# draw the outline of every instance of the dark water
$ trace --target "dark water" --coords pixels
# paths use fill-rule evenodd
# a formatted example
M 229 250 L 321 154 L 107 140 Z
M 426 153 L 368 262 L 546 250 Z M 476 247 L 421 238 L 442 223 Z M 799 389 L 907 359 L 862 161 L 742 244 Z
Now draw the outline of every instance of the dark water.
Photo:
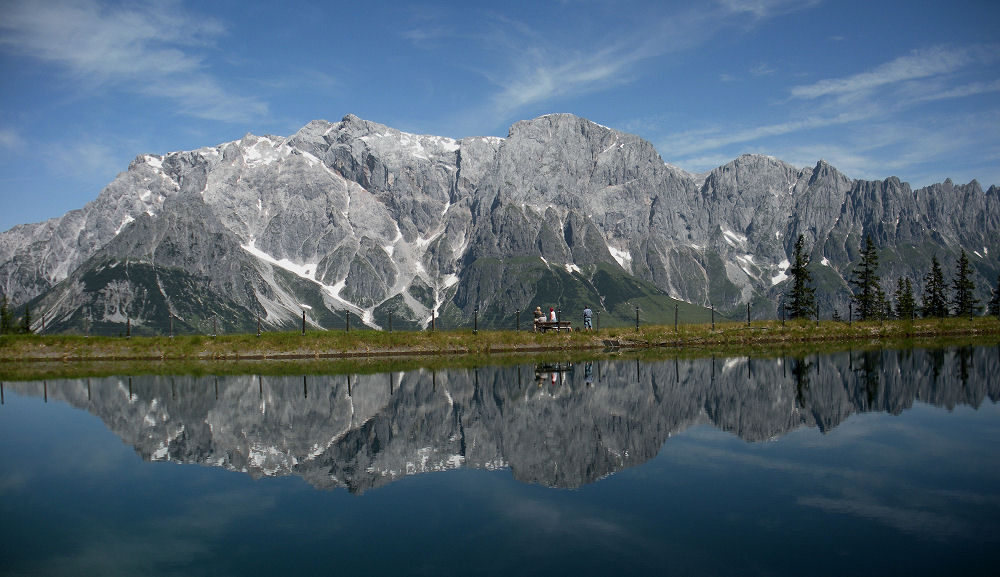
M 611 361 L 365 375 L 258 377 L 133 377 L 3 384 L 0 411 L 0 575 L 563 575 L 651 574 L 660 575 L 991 575 L 1000 573 L 1000 354 L 996 347 L 847 353 L 794 359 L 724 358 L 651 363 Z

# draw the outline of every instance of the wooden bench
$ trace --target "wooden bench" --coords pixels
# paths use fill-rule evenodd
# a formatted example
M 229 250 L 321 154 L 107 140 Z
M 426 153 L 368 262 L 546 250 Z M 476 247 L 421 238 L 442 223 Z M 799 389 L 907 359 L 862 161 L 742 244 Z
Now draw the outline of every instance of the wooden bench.
M 534 324 L 534 330 L 537 332 L 546 332 L 550 330 L 561 331 L 563 330 L 572 332 L 571 322 L 567 321 L 542 321 Z

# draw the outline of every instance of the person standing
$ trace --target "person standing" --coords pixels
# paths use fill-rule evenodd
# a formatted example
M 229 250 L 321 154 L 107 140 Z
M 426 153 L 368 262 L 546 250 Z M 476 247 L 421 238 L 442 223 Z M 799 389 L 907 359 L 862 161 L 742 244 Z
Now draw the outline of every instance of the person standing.
M 592 321 L 593 311 L 587 306 L 583 311 L 583 318 L 584 330 L 592 330 Z

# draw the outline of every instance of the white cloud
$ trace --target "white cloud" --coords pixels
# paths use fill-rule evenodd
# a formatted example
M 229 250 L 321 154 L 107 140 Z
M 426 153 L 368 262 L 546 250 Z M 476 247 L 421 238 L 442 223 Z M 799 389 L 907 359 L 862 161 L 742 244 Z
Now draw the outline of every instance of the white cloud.
M 821 139 L 804 142 L 789 139 L 770 148 L 769 152 L 796 166 L 803 167 L 811 166 L 822 157 L 850 178 L 881 179 L 894 175 L 909 183 L 916 188 L 943 181 L 947 176 L 962 184 L 976 178 L 986 186 L 1000 181 L 997 177 L 996 160 L 1000 152 L 990 138 L 1000 130 L 1000 113 L 989 114 L 956 114 L 925 124 L 923 119 L 908 122 L 899 119 L 883 122 L 863 123 L 842 131 L 837 140 L 825 141 Z M 947 170 L 928 168 L 928 159 L 946 159 Z M 967 155 L 968 150 L 977 150 L 976 156 Z
M 501 116 L 507 116 L 520 108 L 568 94 L 577 95 L 596 90 L 602 90 L 628 80 L 628 71 L 633 64 L 644 57 L 641 50 L 626 51 L 619 48 L 613 48 L 589 55 L 575 55 L 563 58 L 542 56 L 525 63 L 519 72 L 501 80 L 502 90 L 493 98 Z
M 939 110 L 924 111 L 921 106 L 929 102 L 950 100 L 1000 92 L 1000 81 L 983 75 L 990 65 L 1000 60 L 1000 47 L 979 45 L 963 47 L 934 47 L 914 51 L 862 72 L 788 88 L 789 98 L 780 103 L 778 120 L 754 125 L 719 125 L 660 136 L 658 149 L 665 158 L 692 171 L 715 168 L 707 163 L 736 156 L 733 145 L 751 146 L 750 151 L 774 155 L 798 166 L 810 166 L 823 157 L 852 178 L 883 178 L 894 174 L 918 187 L 942 180 L 946 175 L 931 175 L 926 167 L 945 162 L 964 178 L 992 178 L 996 172 L 983 159 L 997 157 L 992 138 L 999 114 L 996 107 L 960 115 Z M 974 150 L 976 155 L 962 154 Z
M 792 0 L 719 0 L 719 4 L 728 12 L 739 16 L 751 15 L 759 19 L 772 17 L 776 15 L 795 11 L 818 4 L 821 0 L 796 1 Z
M 521 117 L 525 109 L 536 108 L 564 97 L 576 98 L 589 93 L 612 90 L 645 77 L 665 74 L 660 57 L 689 52 L 712 41 L 726 29 L 754 27 L 767 18 L 801 9 L 812 4 L 787 0 L 728 0 L 723 2 L 695 3 L 692 7 L 659 9 L 652 12 L 615 5 L 614 10 L 590 20 L 599 22 L 601 26 L 578 29 L 563 22 L 520 21 L 495 14 L 483 14 L 480 30 L 455 32 L 441 22 L 450 16 L 440 14 L 434 19 L 422 18 L 419 28 L 407 28 L 399 34 L 419 48 L 428 48 L 447 38 L 458 39 L 475 48 L 470 53 L 488 52 L 492 57 L 480 58 L 465 67 L 476 71 L 496 88 L 486 107 L 457 114 L 482 121 L 482 117 L 491 117 L 496 125 Z M 751 71 L 757 75 L 773 74 L 773 68 L 761 63 Z
M 813 84 L 793 87 L 790 92 L 793 98 L 806 99 L 813 99 L 826 96 L 843 96 L 869 92 L 873 89 L 906 81 L 916 80 L 951 74 L 958 70 L 980 62 L 997 60 L 997 46 L 984 46 L 957 48 L 939 46 L 922 50 L 918 50 L 870 70 L 843 78 L 825 79 Z
M 578 33 L 554 38 L 525 23 L 494 16 L 491 31 L 480 40 L 500 54 L 491 68 L 481 70 L 481 74 L 500 89 L 493 97 L 494 115 L 506 120 L 523 108 L 568 95 L 578 96 L 586 93 L 608 89 L 634 79 L 638 73 L 638 64 L 661 54 L 682 50 L 699 42 L 693 36 L 681 32 L 711 20 L 706 12 L 691 11 L 672 15 L 657 22 L 642 23 L 643 30 L 633 30 L 627 35 L 611 26 L 598 37 Z
M 74 81 L 93 89 L 112 89 L 161 97 L 177 103 L 179 113 L 198 117 L 229 121 L 251 118 L 267 111 L 267 104 L 252 97 L 233 94 L 209 71 L 200 53 L 225 32 L 222 25 L 212 20 L 189 14 L 176 2 L 114 5 L 94 0 L 59 0 L 47 2 L 20 2 L 8 7 L 0 24 L 0 45 L 4 50 L 54 64 L 68 72 Z
M 715 150 L 730 145 L 751 142 L 764 138 L 783 135 L 850 123 L 872 116 L 872 111 L 858 110 L 831 116 L 814 116 L 777 123 L 755 126 L 734 130 L 732 126 L 716 127 L 709 129 L 669 135 L 663 138 L 657 149 L 669 158 L 673 156 L 684 157 L 706 151 Z
M 765 62 L 762 62 L 757 64 L 750 69 L 750 74 L 754 76 L 760 77 L 765 76 L 772 76 L 776 74 L 776 69 L 771 65 Z
M 994 92 L 1000 92 L 1000 80 L 996 80 L 992 82 L 975 82 L 918 96 L 916 100 L 925 101 L 943 100 L 961 98 Z

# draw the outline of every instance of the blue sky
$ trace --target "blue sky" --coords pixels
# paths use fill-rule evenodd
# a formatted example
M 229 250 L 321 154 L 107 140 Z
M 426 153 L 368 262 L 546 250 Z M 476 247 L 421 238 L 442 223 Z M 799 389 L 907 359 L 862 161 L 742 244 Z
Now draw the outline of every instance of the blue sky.
M 710 2 L 564 0 L 517 2 L 261 2 L 245 1 L 117 3 L 100 0 L 0 0 L 0 229 L 58 216 L 91 200 L 138 154 L 193 149 L 238 139 L 247 133 L 289 135 L 312 119 L 338 120 L 349 113 L 411 132 L 450 136 L 505 135 L 512 122 L 553 112 L 570 112 L 650 140 L 666 161 L 693 172 L 707 171 L 745 153 L 769 154 L 803 168 L 823 158 L 854 179 L 898 176 L 916 187 L 945 180 L 1000 184 L 1000 2 L 718 0 Z

